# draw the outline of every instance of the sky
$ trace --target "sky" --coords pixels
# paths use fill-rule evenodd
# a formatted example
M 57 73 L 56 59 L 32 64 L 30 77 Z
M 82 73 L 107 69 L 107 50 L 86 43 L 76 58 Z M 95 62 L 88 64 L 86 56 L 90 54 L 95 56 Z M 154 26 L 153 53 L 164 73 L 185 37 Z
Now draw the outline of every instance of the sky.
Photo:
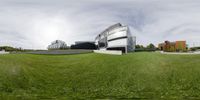
M 0 46 L 6 45 L 16 47 L 21 47 L 25 49 L 46 49 L 49 44 L 53 41 L 58 39 L 66 42 L 68 46 L 72 44 L 76 41 L 94 41 L 95 37 L 106 28 L 113 24 L 120 23 L 124 25 L 128 25 L 130 29 L 133 36 L 136 36 L 136 40 L 137 44 L 148 45 L 146 44 L 152 43 L 156 45 L 166 40 L 172 41 L 181 40 L 186 40 L 189 47 L 196 46 L 200 46 L 200 0 L 0 0 Z

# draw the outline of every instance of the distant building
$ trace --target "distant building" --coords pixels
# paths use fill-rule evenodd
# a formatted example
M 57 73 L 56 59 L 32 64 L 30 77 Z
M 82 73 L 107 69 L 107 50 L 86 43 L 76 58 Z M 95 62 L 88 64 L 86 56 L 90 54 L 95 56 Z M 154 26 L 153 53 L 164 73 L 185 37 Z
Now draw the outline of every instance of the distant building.
M 1 52 L 5 52 L 5 50 L 3 49 L 0 50 Z
M 9 54 L 9 52 L 4 51 L 6 50 L 1 49 L 0 52 L 0 54 Z
M 173 52 L 186 51 L 187 49 L 186 45 L 186 41 L 177 41 L 173 42 L 165 41 L 164 43 L 160 43 L 158 46 L 159 49 L 166 52 Z
M 125 53 L 132 51 L 136 50 L 135 49 L 136 41 L 136 37 L 133 37 L 131 34 L 128 26 L 123 26 L 119 23 L 116 24 L 111 26 L 106 29 L 98 35 L 95 39 L 95 44 L 96 44 L 98 49 L 101 50 L 120 50 L 124 52 Z
M 71 45 L 71 49 L 89 49 L 93 50 L 96 49 L 96 46 L 94 41 L 77 41 L 76 40 L 75 45 Z
M 54 41 L 48 46 L 48 50 L 56 50 L 63 49 L 67 49 L 67 45 L 64 41 L 60 40 L 56 40 Z
M 76 40 L 75 45 L 86 43 L 90 43 L 95 44 L 95 42 L 93 41 L 77 41 Z

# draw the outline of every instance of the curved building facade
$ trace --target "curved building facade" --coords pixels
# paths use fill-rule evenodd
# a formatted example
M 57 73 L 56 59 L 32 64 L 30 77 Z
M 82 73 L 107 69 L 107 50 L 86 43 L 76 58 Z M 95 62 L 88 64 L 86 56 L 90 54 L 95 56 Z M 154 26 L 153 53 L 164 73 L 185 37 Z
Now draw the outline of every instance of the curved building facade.
M 134 37 L 132 36 L 128 26 L 124 26 L 119 23 L 114 25 L 113 25 L 109 27 L 106 29 L 95 38 L 95 43 L 97 46 L 99 50 L 121 50 L 125 53 L 132 51 L 136 50 L 135 49 L 136 41 L 136 37 Z
M 67 48 L 67 44 L 63 41 L 59 40 L 56 40 L 52 42 L 48 47 L 49 50 L 53 50 L 66 49 Z

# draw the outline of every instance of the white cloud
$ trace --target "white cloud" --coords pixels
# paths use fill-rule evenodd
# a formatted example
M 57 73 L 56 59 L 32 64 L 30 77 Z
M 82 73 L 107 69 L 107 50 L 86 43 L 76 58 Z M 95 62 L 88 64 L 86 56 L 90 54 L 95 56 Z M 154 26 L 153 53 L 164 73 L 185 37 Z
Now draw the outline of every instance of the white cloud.
M 145 45 L 152 43 L 156 44 L 165 40 L 169 40 L 173 41 L 178 40 L 187 40 L 189 45 L 200 44 L 200 28 L 199 30 L 200 22 L 200 12 L 199 14 L 200 6 L 200 1 L 196 0 L 128 0 L 98 0 L 70 0 L 11 0 L 0 0 L 0 45 L 9 45 L 17 47 L 40 49 L 45 49 L 50 42 L 56 39 L 60 39 L 66 41 L 68 45 L 74 43 L 74 41 L 83 40 L 94 40 L 95 36 L 102 31 L 108 26 L 119 22 L 126 25 L 130 26 L 132 34 L 137 37 L 137 43 Z

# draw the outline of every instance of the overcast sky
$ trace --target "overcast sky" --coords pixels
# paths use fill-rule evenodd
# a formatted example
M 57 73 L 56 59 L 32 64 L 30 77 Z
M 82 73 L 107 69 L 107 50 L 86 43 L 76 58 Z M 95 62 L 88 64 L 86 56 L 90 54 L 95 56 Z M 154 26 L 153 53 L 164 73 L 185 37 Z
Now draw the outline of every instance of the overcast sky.
M 44 49 L 53 41 L 57 39 L 61 40 L 66 41 L 67 45 L 73 44 L 76 41 L 93 41 L 97 34 L 98 34 L 106 28 L 111 25 L 119 22 L 130 27 L 132 35 L 136 36 L 137 40 L 137 44 L 141 44 L 146 45 L 153 42 L 156 46 L 160 42 L 167 40 L 173 41 L 178 40 L 187 40 L 188 46 L 200 45 L 200 0 L 0 0 L 0 46 L 7 45 L 17 47 L 39 49 Z

